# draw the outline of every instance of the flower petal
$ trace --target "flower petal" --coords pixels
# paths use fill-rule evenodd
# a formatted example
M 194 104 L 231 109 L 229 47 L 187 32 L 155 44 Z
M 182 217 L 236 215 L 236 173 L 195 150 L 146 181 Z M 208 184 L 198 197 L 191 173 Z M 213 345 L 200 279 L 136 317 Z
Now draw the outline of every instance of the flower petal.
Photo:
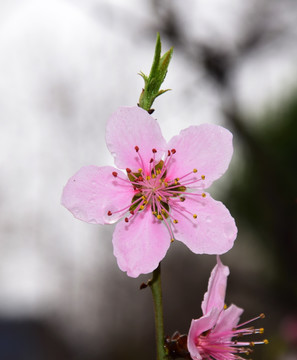
M 152 214 L 149 208 L 137 214 L 129 223 L 121 222 L 117 224 L 113 236 L 114 254 L 117 258 L 118 265 L 122 271 L 127 271 L 127 275 L 131 277 L 137 277 L 141 274 L 149 273 L 156 269 L 159 263 L 164 257 L 170 245 L 170 237 L 166 226 L 156 219 Z
M 232 133 L 223 127 L 211 124 L 203 124 L 199 126 L 192 126 L 180 132 L 180 134 L 172 138 L 168 145 L 170 149 L 174 148 L 176 151 L 168 173 L 168 177 L 181 177 L 194 169 L 198 169 L 198 175 L 204 175 L 205 179 L 201 184 L 206 188 L 210 186 L 212 182 L 222 176 L 228 167 L 233 153 L 232 138 Z
M 207 292 L 205 293 L 204 298 L 201 305 L 203 314 L 207 314 L 209 312 L 214 308 L 218 309 L 218 312 L 222 310 L 224 306 L 226 289 L 227 283 L 227 278 L 229 274 L 229 268 L 223 265 L 218 255 L 217 258 L 217 263 L 212 271 L 209 279 Z
M 216 326 L 214 330 L 214 333 L 224 332 L 229 331 L 236 327 L 239 321 L 240 317 L 244 310 L 240 308 L 233 304 L 231 304 L 226 310 L 222 311 L 218 319 Z M 230 340 L 232 336 L 233 335 L 230 335 Z
M 178 220 L 178 223 L 173 226 L 173 232 L 177 240 L 181 241 L 187 245 L 192 252 L 200 254 L 222 254 L 231 249 L 236 238 L 237 234 L 237 228 L 234 220 L 227 208 L 222 203 L 211 198 L 211 196 L 207 193 L 205 198 L 197 197 L 197 200 L 189 197 L 182 204 L 183 208 L 193 214 L 197 214 L 197 219 L 195 219 L 185 212 L 181 213 L 177 211 L 173 206 L 171 209 L 172 217 Z
M 188 350 L 190 353 L 192 359 L 196 360 L 200 360 L 203 358 L 200 354 L 196 343 L 199 336 L 206 331 L 212 329 L 215 325 L 219 315 L 219 311 L 217 309 L 213 309 L 213 311 L 195 320 L 192 320 L 188 335 L 187 344 Z
M 115 211 L 130 205 L 134 192 L 133 187 L 127 183 L 116 178 L 112 174 L 115 170 L 120 177 L 125 179 L 126 175 L 114 168 L 109 166 L 104 167 L 90 166 L 84 166 L 75 175 L 71 177 L 64 188 L 62 195 L 61 203 L 77 218 L 88 223 L 105 224 L 113 223 L 123 216 L 123 212 L 115 214 L 110 217 L 107 215 L 108 211 Z
M 106 140 L 107 146 L 115 159 L 115 164 L 120 168 L 124 168 L 128 167 L 134 170 L 141 168 L 148 170 L 149 162 L 153 155 L 151 150 L 154 148 L 158 150 L 155 156 L 158 161 L 162 156 L 166 146 L 166 142 L 162 135 L 158 122 L 144 110 L 138 107 L 121 107 L 114 113 L 113 113 L 108 121 L 106 129 Z M 139 146 L 139 154 L 141 155 L 144 164 L 142 164 L 135 150 L 135 146 Z

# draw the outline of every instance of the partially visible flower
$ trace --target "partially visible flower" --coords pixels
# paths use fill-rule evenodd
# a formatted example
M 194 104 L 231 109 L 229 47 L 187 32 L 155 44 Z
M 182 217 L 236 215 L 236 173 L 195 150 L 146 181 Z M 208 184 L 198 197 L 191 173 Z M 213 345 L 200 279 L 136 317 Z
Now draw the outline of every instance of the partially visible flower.
M 172 240 L 176 239 L 182 241 L 195 253 L 218 254 L 226 253 L 232 246 L 237 234 L 237 229 L 233 218 L 222 203 L 214 200 L 203 190 L 208 187 L 226 171 L 233 153 L 232 134 L 222 127 L 209 124 L 189 127 L 166 143 L 157 121 L 144 110 L 138 107 L 121 107 L 108 120 L 106 131 L 106 143 L 115 160 L 115 164 L 121 169 L 125 169 L 126 173 L 109 166 L 104 167 L 88 166 L 83 167 L 69 180 L 64 189 L 62 197 L 62 204 L 73 213 L 75 217 L 89 223 L 110 224 L 122 219 L 117 225 L 113 237 L 114 254 L 117 258 L 119 267 L 130 276 L 135 277 L 142 273 L 153 272 L 166 253 Z
M 264 332 L 263 328 L 256 329 L 253 327 L 243 327 L 251 322 L 264 317 L 264 313 L 255 318 L 238 325 L 239 319 L 244 310 L 232 304 L 227 308 L 224 304 L 225 294 L 227 283 L 227 277 L 229 274 L 229 268 L 223 265 L 218 255 L 217 257 L 217 264 L 212 271 L 208 285 L 208 289 L 204 296 L 202 303 L 202 310 L 203 316 L 198 319 L 192 321 L 189 332 L 187 341 L 188 349 L 193 360 L 234 360 L 243 359 L 242 354 L 250 354 L 252 351 L 251 347 L 257 344 L 265 344 L 269 342 L 266 340 L 256 342 L 252 341 L 242 341 L 241 337 L 245 335 L 260 334 Z

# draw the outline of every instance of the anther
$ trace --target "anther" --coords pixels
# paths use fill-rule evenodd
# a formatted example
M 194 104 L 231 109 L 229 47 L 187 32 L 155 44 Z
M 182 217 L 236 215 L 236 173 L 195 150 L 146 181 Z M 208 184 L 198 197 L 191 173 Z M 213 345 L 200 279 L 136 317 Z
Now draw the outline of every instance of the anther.
M 262 319 L 266 318 L 265 317 L 265 314 L 263 313 L 262 313 L 258 316 Z
M 176 153 L 176 150 L 175 149 L 171 149 L 171 153 L 174 154 Z
M 197 173 L 198 170 L 195 168 L 193 169 L 193 173 Z
M 185 197 L 180 197 L 180 201 L 183 202 L 185 201 Z
M 142 205 L 138 208 L 141 210 L 145 209 L 144 208 L 144 206 Z
M 126 172 L 129 173 L 131 173 L 131 169 L 130 168 L 126 168 Z
M 152 150 L 153 153 L 157 153 L 157 151 L 154 147 Z
M 200 195 L 204 198 L 207 196 L 205 195 L 207 194 L 203 193 Z
M 263 342 L 264 344 L 268 344 L 270 342 L 266 339 L 264 339 Z
M 107 215 L 110 216 L 112 215 L 112 212 L 110 211 L 108 211 Z
M 138 179 L 139 181 L 143 181 L 143 177 L 141 176 L 139 176 Z
M 168 150 L 168 156 L 172 155 L 171 154 L 170 150 Z
M 224 310 L 228 309 L 227 308 L 227 305 L 225 303 L 224 305 Z
M 140 173 L 142 173 L 143 169 L 142 171 L 142 168 L 139 168 L 138 171 Z
M 249 345 L 251 346 L 255 346 L 254 342 L 250 342 Z
M 139 151 L 139 147 L 137 146 L 135 146 L 135 151 L 138 152 Z
M 126 216 L 125 221 L 127 224 L 129 221 L 129 220 Z
M 174 240 L 172 237 L 170 241 L 172 242 L 170 243 L 174 242 Z
M 132 215 L 134 215 L 134 210 L 131 210 L 130 213 Z
M 201 175 L 201 179 L 204 180 L 205 180 L 205 175 Z
M 146 180 L 150 180 L 152 178 L 150 176 L 146 176 Z
M 158 213 L 157 218 L 160 220 L 162 220 L 162 216 L 159 214 Z
M 178 220 L 174 219 L 173 221 L 176 225 L 178 222 Z
M 115 177 L 119 176 L 118 175 L 118 173 L 114 171 L 113 173 L 112 171 L 112 175 Z
M 193 218 L 196 219 L 197 219 L 197 214 L 193 214 Z
M 150 160 L 150 162 L 151 164 L 154 160 L 152 157 Z

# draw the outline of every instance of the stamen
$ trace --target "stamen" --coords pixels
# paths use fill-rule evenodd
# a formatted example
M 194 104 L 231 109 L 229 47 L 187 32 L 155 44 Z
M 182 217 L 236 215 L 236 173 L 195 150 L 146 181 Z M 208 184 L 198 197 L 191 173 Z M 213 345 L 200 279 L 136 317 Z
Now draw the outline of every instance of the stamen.
M 134 148 L 137 153 L 139 151 L 139 147 L 137 146 L 134 147 Z
M 113 173 L 112 171 L 112 175 L 115 177 L 119 176 L 118 175 L 118 173 L 114 171 Z

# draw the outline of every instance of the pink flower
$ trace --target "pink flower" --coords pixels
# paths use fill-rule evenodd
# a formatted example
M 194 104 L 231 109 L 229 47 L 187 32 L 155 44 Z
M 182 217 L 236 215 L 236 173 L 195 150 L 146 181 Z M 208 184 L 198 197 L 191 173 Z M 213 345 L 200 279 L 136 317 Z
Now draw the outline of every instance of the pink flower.
M 157 121 L 140 107 L 120 107 L 109 119 L 106 130 L 106 142 L 117 167 L 125 170 L 125 172 L 109 166 L 104 167 L 88 166 L 82 168 L 67 182 L 62 195 L 62 203 L 77 218 L 89 223 L 110 224 L 122 219 L 116 226 L 113 236 L 114 252 L 121 270 L 126 271 L 129 276 L 136 277 L 140 274 L 152 272 L 165 255 L 173 238 L 182 241 L 195 253 L 218 254 L 226 253 L 232 246 L 237 234 L 237 230 L 234 220 L 224 205 L 220 202 L 213 200 L 209 194 L 202 192 L 227 170 L 232 154 L 232 134 L 227 130 L 219 126 L 208 124 L 189 127 L 166 143 Z
M 258 333 L 263 333 L 264 329 L 256 329 L 252 327 L 242 328 L 245 325 L 259 318 L 264 318 L 264 314 L 239 325 L 238 326 L 239 319 L 244 310 L 232 304 L 227 309 L 224 304 L 225 294 L 227 283 L 227 277 L 229 274 L 229 268 L 221 263 L 219 256 L 217 256 L 217 264 L 212 271 L 208 285 L 208 289 L 204 296 L 202 303 L 202 310 L 203 316 L 198 319 L 192 321 L 188 336 L 188 350 L 193 360 L 199 360 L 203 359 L 212 360 L 230 360 L 243 359 L 239 354 L 248 354 L 252 351 L 249 347 L 259 344 L 267 344 L 267 340 L 255 342 L 245 341 L 238 341 L 238 338 L 247 335 Z

